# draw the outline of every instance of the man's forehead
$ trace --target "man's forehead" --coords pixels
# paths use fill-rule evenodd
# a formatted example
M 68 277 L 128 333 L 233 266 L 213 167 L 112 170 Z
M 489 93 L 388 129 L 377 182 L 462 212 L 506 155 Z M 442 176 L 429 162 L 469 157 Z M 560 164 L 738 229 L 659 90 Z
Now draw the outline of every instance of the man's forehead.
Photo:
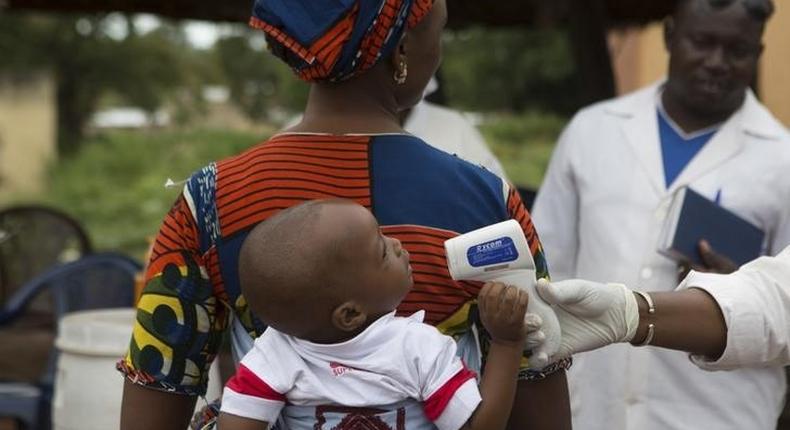
M 716 14 L 726 14 L 735 17 L 747 17 L 759 24 L 763 24 L 763 20 L 758 19 L 750 10 L 764 10 L 767 14 L 772 8 L 772 3 L 768 0 L 679 0 L 675 13 L 676 18 L 696 17 L 701 18 L 709 17 Z

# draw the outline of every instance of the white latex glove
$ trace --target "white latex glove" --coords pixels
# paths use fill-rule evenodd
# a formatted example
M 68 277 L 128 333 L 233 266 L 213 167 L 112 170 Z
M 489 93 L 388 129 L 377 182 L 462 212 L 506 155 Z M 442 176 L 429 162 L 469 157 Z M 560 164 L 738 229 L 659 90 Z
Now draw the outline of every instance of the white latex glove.
M 549 356 L 543 349 L 543 347 L 546 337 L 541 328 L 543 323 L 542 318 L 537 314 L 528 312 L 525 316 L 525 322 L 528 332 L 525 344 L 525 350 L 532 352 L 528 360 L 530 368 L 535 369 L 543 368 L 549 364 Z
M 541 278 L 536 285 L 539 294 L 547 302 L 553 305 L 561 326 L 561 346 L 556 355 L 552 357 L 552 361 L 564 358 L 576 353 L 597 349 L 610 344 L 630 341 L 635 335 L 639 321 L 638 306 L 633 292 L 623 284 L 605 284 L 579 279 L 553 282 Z

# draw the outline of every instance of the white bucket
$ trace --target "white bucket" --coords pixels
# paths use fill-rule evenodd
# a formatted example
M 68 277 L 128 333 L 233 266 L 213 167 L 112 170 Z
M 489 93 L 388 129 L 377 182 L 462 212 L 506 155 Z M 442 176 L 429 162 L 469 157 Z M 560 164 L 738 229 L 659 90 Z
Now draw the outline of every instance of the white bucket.
M 123 383 L 122 375 L 115 369 L 115 364 L 127 351 L 135 316 L 135 309 L 107 309 L 70 313 L 60 320 L 56 346 L 60 352 L 55 383 L 52 414 L 54 430 L 103 430 L 119 428 Z M 207 399 L 217 399 L 221 394 L 220 378 L 216 360 L 210 371 Z M 198 407 L 205 403 L 199 400 Z

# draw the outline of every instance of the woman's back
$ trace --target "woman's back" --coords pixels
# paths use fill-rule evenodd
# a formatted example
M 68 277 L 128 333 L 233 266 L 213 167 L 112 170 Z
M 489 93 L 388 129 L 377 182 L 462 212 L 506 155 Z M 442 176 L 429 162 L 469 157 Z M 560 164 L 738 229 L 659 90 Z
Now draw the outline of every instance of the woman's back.
M 541 277 L 547 275 L 545 261 L 529 218 L 517 194 L 492 173 L 431 147 L 412 135 L 399 134 L 344 136 L 308 134 L 281 134 L 241 154 L 210 165 L 193 174 L 185 187 L 184 192 L 168 215 L 155 245 L 141 308 L 151 313 L 151 320 L 138 318 L 133 345 L 126 360 L 129 369 L 143 370 L 161 380 L 196 392 L 201 389 L 204 371 L 227 324 L 229 307 L 247 332 L 259 336 L 265 327 L 251 316 L 238 286 L 238 251 L 250 228 L 278 211 L 306 200 L 333 197 L 351 199 L 373 211 L 385 234 L 399 239 L 411 255 L 415 286 L 398 309 L 405 315 L 421 309 L 427 310 L 425 321 L 451 334 L 464 334 L 471 326 L 469 303 L 476 298 L 480 284 L 453 281 L 447 270 L 443 244 L 447 238 L 514 217 L 525 227 Z M 158 345 L 144 341 L 151 338 L 174 340 Z M 178 333 L 198 333 L 190 339 L 182 338 Z M 172 353 L 173 359 L 169 367 L 161 366 Z M 159 354 L 163 359 L 151 360 L 149 356 Z M 176 290 L 179 300 L 172 300 Z

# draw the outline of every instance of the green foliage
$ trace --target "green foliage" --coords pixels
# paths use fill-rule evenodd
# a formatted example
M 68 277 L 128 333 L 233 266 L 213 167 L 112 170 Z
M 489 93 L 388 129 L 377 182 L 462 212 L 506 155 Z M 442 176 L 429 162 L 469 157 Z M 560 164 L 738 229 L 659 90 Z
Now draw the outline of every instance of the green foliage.
M 0 14 L 0 50 L 3 54 L 0 63 L 0 70 L 5 76 L 15 79 L 24 79 L 33 70 L 39 70 L 43 68 L 49 63 L 49 59 L 43 53 L 43 48 L 51 37 L 51 21 L 41 16 L 31 16 L 26 18 L 8 14 Z
M 0 63 L 0 72 L 17 78 L 43 70 L 51 72 L 55 78 L 57 86 L 58 133 L 59 148 L 63 154 L 73 153 L 81 140 L 88 121 L 102 96 L 108 92 L 114 92 L 130 103 L 151 112 L 160 107 L 175 88 L 182 85 L 187 68 L 180 53 L 189 47 L 179 28 L 165 24 L 158 30 L 142 36 L 137 36 L 127 18 L 128 36 L 120 40 L 110 36 L 106 16 L 47 15 L 33 14 L 1 14 L 0 19 L 0 50 L 5 58 Z
M 517 115 L 500 115 L 489 117 L 480 129 L 491 149 L 501 162 L 509 178 L 513 183 L 535 189 L 539 186 L 545 173 L 552 152 L 556 141 L 567 119 L 557 115 L 532 111 Z
M 231 99 L 251 118 L 255 120 L 267 119 L 272 108 L 280 108 L 292 111 L 301 111 L 306 103 L 308 85 L 298 80 L 287 66 L 264 49 L 257 49 L 252 45 L 256 40 L 249 30 L 241 34 L 227 37 L 218 40 L 213 49 L 216 60 L 224 73 L 224 78 L 231 92 Z
M 176 88 L 182 86 L 188 65 L 186 56 L 180 52 L 189 50 L 186 42 L 170 34 L 174 29 L 165 26 L 141 36 L 131 35 L 120 42 L 115 47 L 119 52 L 113 55 L 113 67 L 106 71 L 111 78 L 107 81 L 108 88 L 122 95 L 127 102 L 152 113 L 160 108 L 167 96 Z M 129 58 L 121 61 L 120 55 Z
M 117 250 L 142 258 L 147 248 L 147 239 L 157 233 L 161 220 L 181 190 L 181 185 L 165 189 L 164 184 L 169 177 L 177 182 L 188 178 L 192 172 L 210 162 L 241 152 L 267 137 L 268 133 L 257 135 L 251 133 L 211 130 L 190 130 L 186 131 L 159 131 L 153 132 L 137 131 L 115 132 L 88 139 L 77 154 L 61 162 L 52 169 L 48 191 L 41 199 L 67 212 L 84 224 L 97 248 Z
M 558 30 L 512 28 L 512 29 L 471 28 L 446 34 L 442 70 L 446 91 L 450 104 L 464 108 L 479 111 L 513 111 L 518 112 L 528 109 L 539 109 L 569 114 L 577 106 L 574 81 L 575 68 L 568 39 L 564 33 Z

